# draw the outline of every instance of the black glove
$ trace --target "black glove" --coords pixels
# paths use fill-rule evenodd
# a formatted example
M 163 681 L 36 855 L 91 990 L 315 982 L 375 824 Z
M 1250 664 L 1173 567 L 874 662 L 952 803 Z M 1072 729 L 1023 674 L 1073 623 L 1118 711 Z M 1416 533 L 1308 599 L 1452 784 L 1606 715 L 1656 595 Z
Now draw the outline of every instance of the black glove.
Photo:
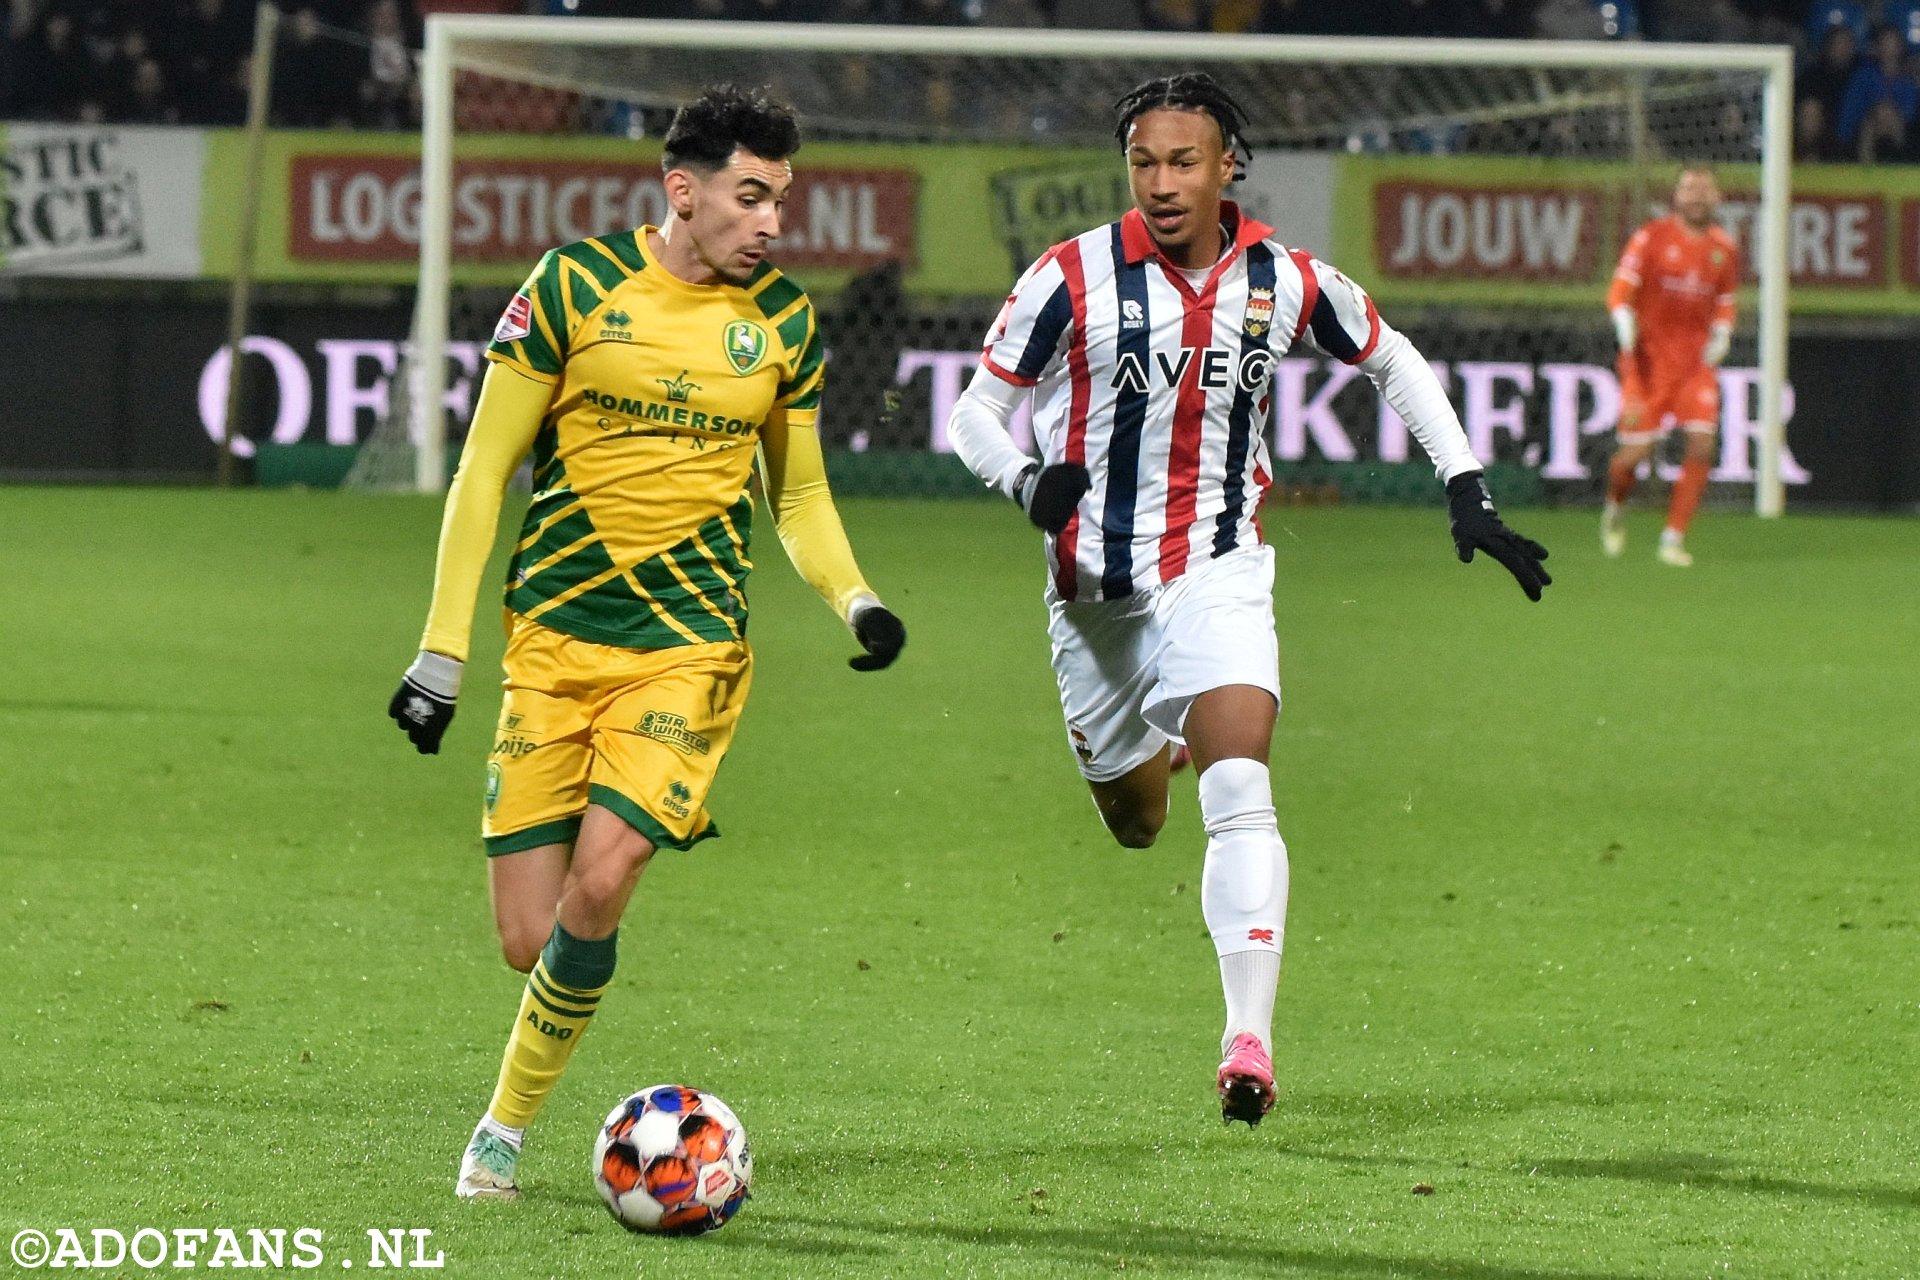
M 884 669 L 893 663 L 905 646 L 906 630 L 901 620 L 883 605 L 874 601 L 855 611 L 850 624 L 855 637 L 866 653 L 848 660 L 851 669 L 863 672 Z
M 1540 601 L 1543 588 L 1553 581 L 1540 562 L 1548 558 L 1548 551 L 1541 545 L 1512 531 L 1501 521 L 1493 505 L 1481 472 L 1473 471 L 1455 476 L 1446 484 L 1452 537 L 1461 563 L 1471 563 L 1476 550 L 1484 551 L 1510 572 L 1531 601 Z
M 1034 525 L 1055 536 L 1064 530 L 1082 499 L 1091 487 L 1091 479 L 1087 467 L 1074 463 L 1059 463 L 1041 467 L 1037 463 L 1027 468 L 1015 482 L 1013 494 Z
M 463 663 L 459 661 L 430 651 L 422 651 L 407 671 L 389 704 L 388 713 L 410 740 L 420 754 L 437 754 L 441 740 L 453 717 Z

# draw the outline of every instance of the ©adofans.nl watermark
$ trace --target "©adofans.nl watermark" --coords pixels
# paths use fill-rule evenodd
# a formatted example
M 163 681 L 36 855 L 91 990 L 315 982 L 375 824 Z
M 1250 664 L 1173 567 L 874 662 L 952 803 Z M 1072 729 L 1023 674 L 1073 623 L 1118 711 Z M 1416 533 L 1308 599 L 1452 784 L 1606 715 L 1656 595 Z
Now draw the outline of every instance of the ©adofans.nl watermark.
M 11 1238 L 11 1261 L 21 1269 L 73 1270 L 211 1268 L 234 1269 L 399 1268 L 439 1269 L 445 1266 L 444 1252 L 434 1247 L 430 1228 L 369 1228 L 364 1240 L 332 1241 L 319 1228 L 138 1228 L 128 1232 L 112 1228 L 57 1227 L 48 1230 L 20 1229 Z

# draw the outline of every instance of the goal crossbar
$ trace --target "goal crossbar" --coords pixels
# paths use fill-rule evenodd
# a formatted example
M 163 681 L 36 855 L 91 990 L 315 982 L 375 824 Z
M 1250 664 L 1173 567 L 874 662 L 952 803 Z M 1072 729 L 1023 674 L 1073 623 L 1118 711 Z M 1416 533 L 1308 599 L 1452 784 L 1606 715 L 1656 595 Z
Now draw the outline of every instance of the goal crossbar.
M 421 242 L 416 360 L 424 378 L 414 398 L 417 485 L 424 492 L 444 488 L 446 435 L 444 413 L 454 167 L 455 73 L 460 70 L 512 71 L 495 58 L 465 52 L 486 46 L 548 44 L 582 47 L 644 47 L 1044 58 L 1134 58 L 1174 63 L 1208 59 L 1258 63 L 1486 67 L 1617 71 L 1704 70 L 1758 73 L 1763 79 L 1760 202 L 1757 231 L 1760 456 L 1754 499 L 1757 513 L 1775 517 L 1784 511 L 1782 402 L 1786 367 L 1788 228 L 1791 176 L 1792 52 L 1789 46 L 1572 41 L 1525 41 L 1368 37 L 1219 35 L 1200 33 L 925 28 L 456 14 L 428 16 L 422 69 Z
M 503 42 L 619 47 L 637 44 L 743 50 L 759 49 L 854 53 L 942 53 L 1001 57 L 1211 59 L 1255 62 L 1462 65 L 1570 69 L 1707 69 L 1765 71 L 1791 67 L 1791 48 L 1767 45 L 1263 35 L 1040 29 L 939 28 L 789 23 L 443 14 L 427 18 L 429 41 L 436 29 L 452 44 Z

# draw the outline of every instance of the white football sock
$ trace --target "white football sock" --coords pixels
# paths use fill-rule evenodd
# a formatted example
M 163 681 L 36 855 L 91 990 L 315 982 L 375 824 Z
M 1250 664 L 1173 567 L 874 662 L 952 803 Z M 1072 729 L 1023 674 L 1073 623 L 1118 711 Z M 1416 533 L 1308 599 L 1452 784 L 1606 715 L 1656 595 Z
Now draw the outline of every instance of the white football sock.
M 1199 779 L 1199 795 L 1208 844 L 1202 878 L 1202 912 L 1220 958 L 1227 1017 L 1223 1047 L 1242 1031 L 1254 1033 L 1270 1049 L 1272 1012 L 1279 971 L 1289 884 L 1288 852 L 1277 828 L 1268 768 L 1253 759 L 1233 758 L 1214 763 Z
M 1223 1056 L 1230 1050 L 1233 1040 L 1242 1033 L 1252 1033 L 1272 1051 L 1272 1017 L 1280 968 L 1280 955 L 1276 952 L 1255 949 L 1221 956 L 1219 961 L 1227 1014 L 1221 1049 Z

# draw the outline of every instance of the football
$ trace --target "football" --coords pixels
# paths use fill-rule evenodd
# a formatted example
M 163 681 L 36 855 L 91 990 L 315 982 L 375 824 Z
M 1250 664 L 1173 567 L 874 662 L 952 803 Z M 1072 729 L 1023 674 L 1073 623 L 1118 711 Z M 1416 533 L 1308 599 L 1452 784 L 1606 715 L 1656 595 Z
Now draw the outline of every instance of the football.
M 748 1197 L 752 1173 L 752 1159 L 746 1133 L 731 1109 L 715 1096 L 680 1084 L 650 1086 L 629 1096 L 611 1111 L 600 1131 L 592 1155 L 594 1182 L 614 1218 L 631 1231 L 675 1235 L 696 1235 L 719 1229 L 735 1215 Z

